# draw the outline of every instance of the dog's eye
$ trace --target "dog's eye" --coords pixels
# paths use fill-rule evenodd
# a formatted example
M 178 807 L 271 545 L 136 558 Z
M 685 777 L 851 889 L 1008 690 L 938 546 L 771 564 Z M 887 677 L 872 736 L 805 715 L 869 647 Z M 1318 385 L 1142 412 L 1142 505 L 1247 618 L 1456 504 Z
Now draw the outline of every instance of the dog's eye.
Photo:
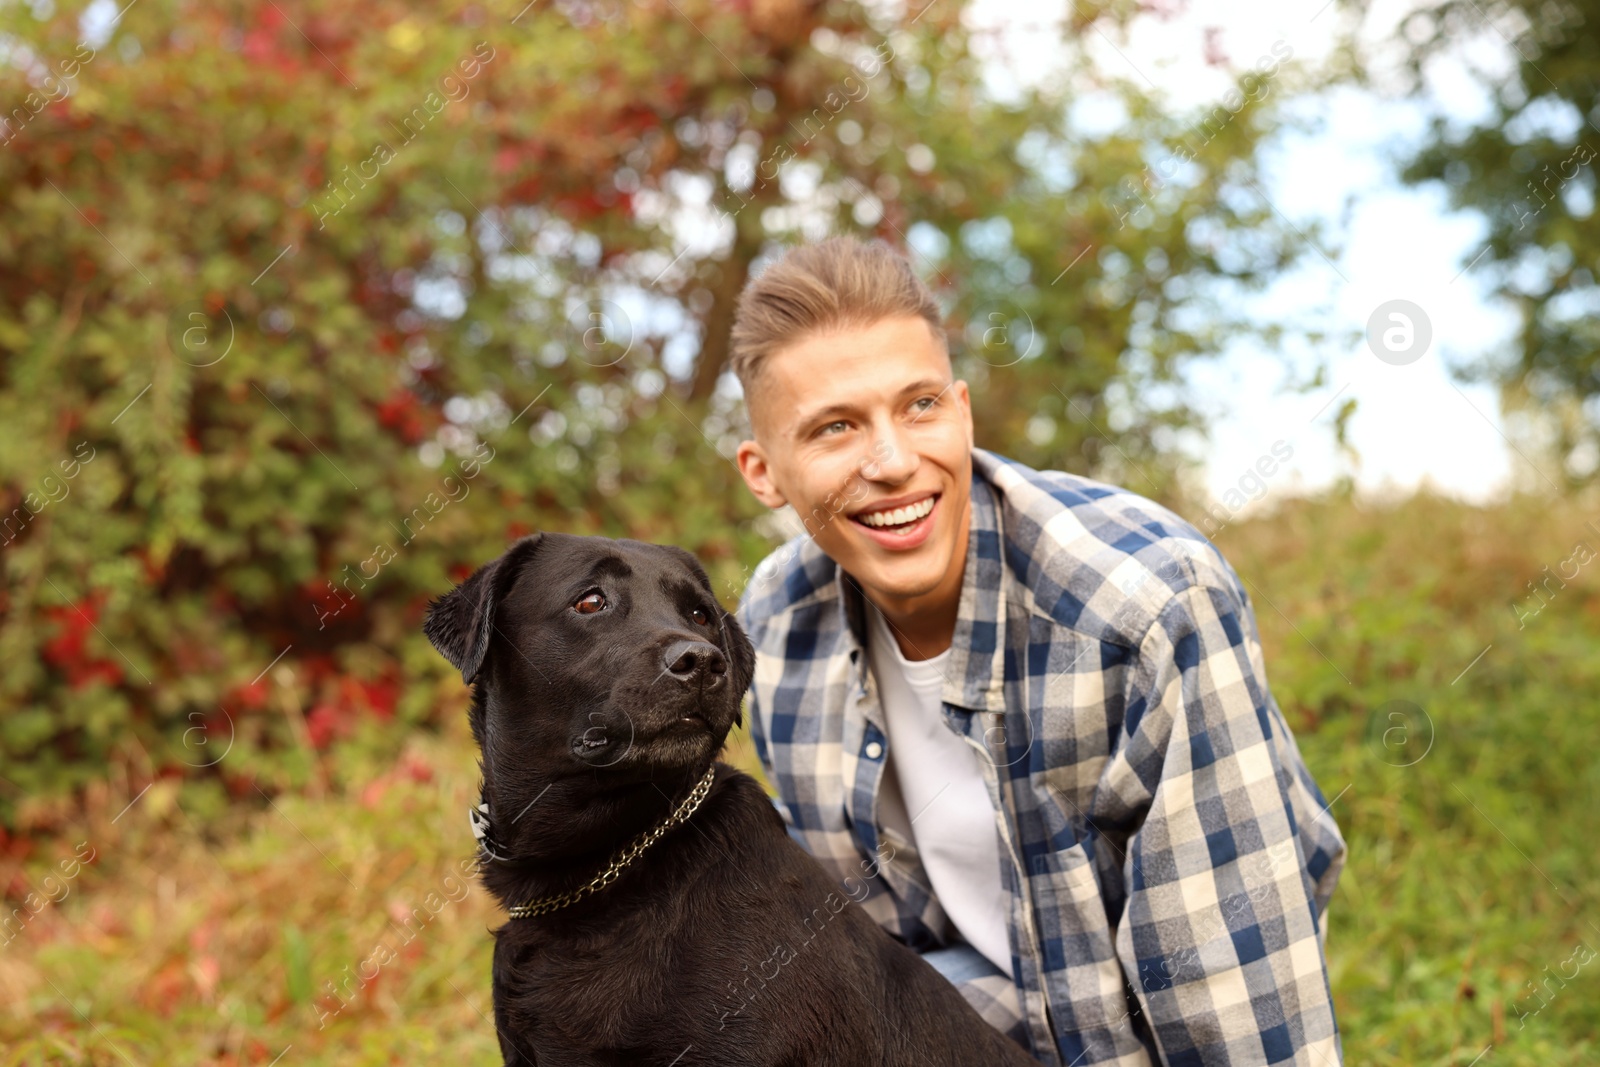
M 710 621 L 709 615 L 703 608 L 694 608 L 691 613 L 691 617 L 694 622 L 699 625 L 708 625 Z
M 599 592 L 591 592 L 582 597 L 572 605 L 574 610 L 581 614 L 595 613 L 601 611 L 606 605 L 606 600 L 603 594 Z

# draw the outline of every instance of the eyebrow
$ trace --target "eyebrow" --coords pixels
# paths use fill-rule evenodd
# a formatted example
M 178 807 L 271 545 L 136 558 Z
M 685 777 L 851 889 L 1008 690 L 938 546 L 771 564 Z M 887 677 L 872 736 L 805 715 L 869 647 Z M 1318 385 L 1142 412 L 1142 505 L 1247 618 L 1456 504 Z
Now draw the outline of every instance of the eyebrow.
M 834 403 L 822 407 L 811 413 L 799 416 L 790 435 L 797 438 L 804 434 L 807 429 L 817 426 L 825 420 L 832 421 L 833 417 L 857 412 L 856 406 L 848 403 Z M 949 388 L 952 383 L 938 378 L 929 377 L 920 379 L 907 385 L 900 390 L 900 396 L 935 389 L 941 392 Z
M 720 616 L 724 611 L 714 595 L 708 591 L 692 575 L 665 573 L 658 578 L 658 587 L 664 595 L 681 603 L 689 602 L 701 607 L 712 605 L 716 608 L 714 615 Z
M 596 560 L 584 575 L 569 583 L 567 587 L 572 595 L 587 588 L 604 575 L 613 575 L 622 578 L 630 577 L 633 573 L 633 568 L 619 556 L 607 555 Z

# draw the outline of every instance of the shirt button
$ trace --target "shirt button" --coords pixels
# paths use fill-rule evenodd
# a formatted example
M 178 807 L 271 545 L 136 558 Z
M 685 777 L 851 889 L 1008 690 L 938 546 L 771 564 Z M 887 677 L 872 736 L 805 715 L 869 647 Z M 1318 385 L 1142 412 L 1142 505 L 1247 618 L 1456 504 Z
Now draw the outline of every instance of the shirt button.
M 882 745 L 876 741 L 872 741 L 866 745 L 864 751 L 866 756 L 871 759 L 878 759 L 882 754 Z

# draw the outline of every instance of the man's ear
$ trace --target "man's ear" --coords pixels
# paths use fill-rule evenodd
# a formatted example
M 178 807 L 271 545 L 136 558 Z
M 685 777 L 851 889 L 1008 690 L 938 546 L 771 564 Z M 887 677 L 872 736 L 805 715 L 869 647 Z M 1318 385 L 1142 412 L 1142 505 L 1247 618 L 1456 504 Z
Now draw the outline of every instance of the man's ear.
M 745 440 L 736 447 L 736 465 L 749 490 L 764 505 L 771 509 L 781 508 L 787 501 L 771 477 L 771 469 L 764 446 L 755 440 Z
M 520 539 L 499 557 L 480 568 L 454 589 L 430 604 L 423 625 L 424 633 L 437 650 L 455 667 L 461 671 L 465 683 L 471 685 L 483 666 L 494 628 L 495 611 L 521 565 L 530 558 L 543 535 L 536 533 Z
M 975 434 L 968 383 L 958 378 L 954 383 L 953 391 L 956 396 L 961 407 L 969 439 L 969 446 L 975 445 Z

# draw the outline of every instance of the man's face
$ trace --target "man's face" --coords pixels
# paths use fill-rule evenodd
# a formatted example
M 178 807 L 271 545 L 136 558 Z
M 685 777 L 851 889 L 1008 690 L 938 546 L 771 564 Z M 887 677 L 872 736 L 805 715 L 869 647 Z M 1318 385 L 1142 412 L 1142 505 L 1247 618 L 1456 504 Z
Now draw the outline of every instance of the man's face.
M 953 379 L 947 352 L 923 318 L 906 316 L 809 336 L 767 356 L 748 402 L 756 439 L 739 445 L 738 462 L 749 489 L 770 508 L 791 504 L 820 548 L 882 603 L 958 591 L 968 523 L 973 432 L 967 384 Z

